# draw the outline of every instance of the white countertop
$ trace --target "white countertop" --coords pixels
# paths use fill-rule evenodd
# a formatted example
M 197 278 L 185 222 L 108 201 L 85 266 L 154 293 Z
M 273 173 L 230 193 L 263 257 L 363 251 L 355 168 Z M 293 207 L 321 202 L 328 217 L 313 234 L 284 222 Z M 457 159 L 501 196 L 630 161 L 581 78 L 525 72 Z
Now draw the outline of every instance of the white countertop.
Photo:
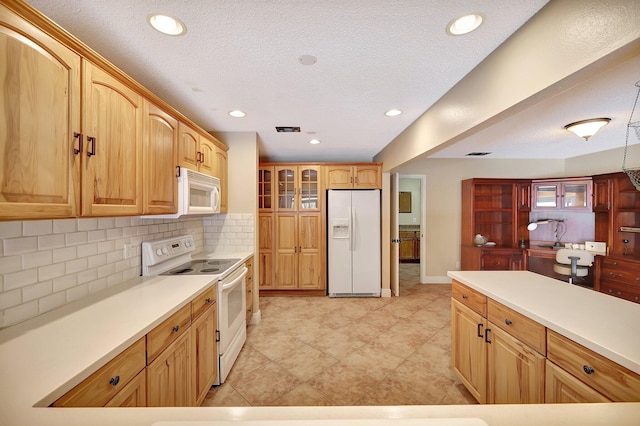
M 610 359 L 640 375 L 640 305 L 528 271 L 449 271 L 449 276 L 570 339 Z
M 483 424 L 478 419 L 490 425 L 582 424 L 587 425 L 635 425 L 640 415 L 640 403 L 596 404 L 579 405 L 567 404 L 550 406 L 516 405 L 333 407 L 236 407 L 178 408 L 49 408 L 45 407 L 70 389 L 212 284 L 211 277 L 203 276 L 157 277 L 141 277 L 16 326 L 0 331 L 0 425 L 148 425 L 194 425 L 227 426 L 231 420 L 236 425 L 309 425 L 341 424 L 376 425 L 375 419 L 389 419 L 390 424 L 403 424 L 397 419 L 446 419 L 441 423 L 463 425 Z M 228 257 L 245 259 L 252 254 L 230 253 Z

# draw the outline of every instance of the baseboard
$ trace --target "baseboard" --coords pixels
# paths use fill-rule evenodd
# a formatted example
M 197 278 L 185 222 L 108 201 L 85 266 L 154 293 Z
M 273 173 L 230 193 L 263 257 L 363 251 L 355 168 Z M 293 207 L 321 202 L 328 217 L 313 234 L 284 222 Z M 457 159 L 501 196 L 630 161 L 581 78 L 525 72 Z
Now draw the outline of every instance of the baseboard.
M 421 284 L 451 284 L 451 280 L 452 279 L 447 276 L 425 276 L 427 277 L 422 277 L 421 282 Z
M 381 297 L 391 297 L 391 289 L 381 289 Z

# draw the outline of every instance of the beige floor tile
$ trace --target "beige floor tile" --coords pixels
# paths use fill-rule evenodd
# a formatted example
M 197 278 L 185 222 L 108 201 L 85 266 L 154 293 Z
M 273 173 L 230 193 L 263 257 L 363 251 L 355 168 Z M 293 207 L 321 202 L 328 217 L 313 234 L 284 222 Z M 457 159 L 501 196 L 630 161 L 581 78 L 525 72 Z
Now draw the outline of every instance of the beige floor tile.
M 368 375 L 379 381 L 383 380 L 384 378 L 393 373 L 394 370 L 405 360 L 401 358 L 367 344 L 352 353 L 342 360 L 342 363 L 348 367 L 364 369 Z
M 338 360 L 325 353 L 314 348 L 308 345 L 304 345 L 275 360 L 278 365 L 301 380 L 306 381 L 320 373 L 332 365 L 338 362 Z
M 307 382 L 311 387 L 331 400 L 336 405 L 349 405 L 353 404 L 365 395 L 372 388 L 379 382 L 367 374 L 364 368 L 355 368 L 344 363 L 337 363 L 327 369 Z
M 216 386 L 211 389 L 202 403 L 201 406 L 206 407 L 227 407 L 248 406 L 252 405 L 239 394 L 230 384 L 225 383 L 220 386 Z
M 270 359 L 265 356 L 261 353 L 253 348 L 250 344 L 245 344 L 238 357 L 234 365 L 234 367 L 228 375 L 228 380 L 233 380 L 234 375 L 243 372 L 249 372 L 263 367 L 269 363 Z
M 454 380 L 455 376 L 450 367 L 451 363 L 450 351 L 442 348 L 442 347 L 428 341 L 406 359 L 416 364 L 420 369 L 435 372 L 440 374 L 443 376 Z
M 303 347 L 305 343 L 282 331 L 279 330 L 274 333 L 269 333 L 268 338 L 262 338 L 258 340 L 253 339 L 249 343 L 253 348 L 272 360 L 280 358 L 290 353 L 295 351 L 299 348 Z
M 319 350 L 337 359 L 341 360 L 367 343 L 350 335 L 348 327 L 342 329 L 334 330 L 326 334 L 311 342 L 310 345 Z
M 270 405 L 281 406 L 329 406 L 334 405 L 331 400 L 330 400 L 307 384 L 304 383 L 271 403 Z
M 465 387 L 465 386 L 458 382 L 459 383 L 454 383 L 441 402 L 441 404 L 450 405 L 458 405 L 473 404 L 477 404 L 477 402 L 471 394 Z
M 423 369 L 417 364 L 410 361 L 405 361 L 396 369 L 392 375 L 383 382 L 388 382 L 390 386 L 395 386 L 405 392 L 408 397 L 420 404 L 430 405 L 431 404 L 440 404 L 454 382 L 454 380 L 432 371 Z
M 248 372 L 239 372 L 233 379 L 227 381 L 241 396 L 253 406 L 260 406 L 267 405 L 293 390 L 295 388 L 304 383 L 288 372 L 274 363 L 270 363 L 261 368 Z M 228 383 L 226 381 L 223 387 Z

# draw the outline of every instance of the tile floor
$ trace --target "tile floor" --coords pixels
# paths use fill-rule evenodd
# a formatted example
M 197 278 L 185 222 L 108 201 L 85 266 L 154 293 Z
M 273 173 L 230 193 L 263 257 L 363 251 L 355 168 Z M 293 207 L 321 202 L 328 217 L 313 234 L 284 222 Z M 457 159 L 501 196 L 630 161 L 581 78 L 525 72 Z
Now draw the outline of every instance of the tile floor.
M 259 325 L 249 325 L 247 341 L 226 382 L 210 391 L 202 406 L 392 405 L 441 404 L 467 404 L 476 402 L 450 371 L 450 285 L 419 285 L 419 264 L 401 264 L 401 297 L 330 299 L 326 297 L 265 297 L 260 300 L 262 319 Z

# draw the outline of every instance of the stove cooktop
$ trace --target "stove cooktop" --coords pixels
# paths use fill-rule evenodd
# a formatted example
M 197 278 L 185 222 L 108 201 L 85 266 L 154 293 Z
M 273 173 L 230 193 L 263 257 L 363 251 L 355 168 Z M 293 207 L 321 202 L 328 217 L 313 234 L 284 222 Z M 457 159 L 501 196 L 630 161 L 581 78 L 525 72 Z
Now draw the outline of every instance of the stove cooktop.
M 174 268 L 160 275 L 216 275 L 224 273 L 226 271 L 241 259 L 233 258 L 235 259 L 195 259 Z

